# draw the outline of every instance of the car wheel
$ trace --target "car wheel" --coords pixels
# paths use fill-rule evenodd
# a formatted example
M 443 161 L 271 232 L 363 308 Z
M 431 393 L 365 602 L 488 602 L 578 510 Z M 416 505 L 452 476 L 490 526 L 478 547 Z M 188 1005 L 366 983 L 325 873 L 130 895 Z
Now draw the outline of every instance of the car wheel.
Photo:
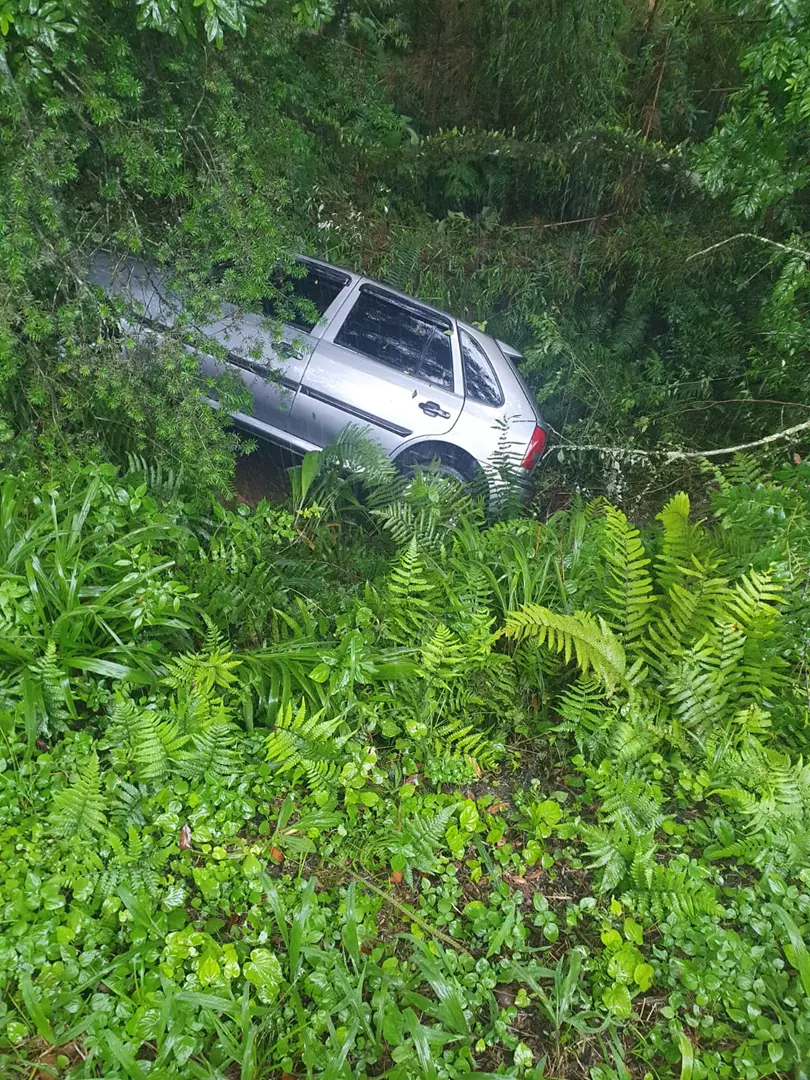
M 455 481 L 468 491 L 474 491 L 481 486 L 483 474 L 479 465 L 471 458 L 465 460 L 467 456 L 460 451 L 455 451 L 452 447 L 438 448 L 430 454 L 426 448 L 420 448 L 420 452 L 405 453 L 397 461 L 397 466 L 404 475 L 411 476 L 420 470 L 425 471 L 433 470 L 439 475 Z

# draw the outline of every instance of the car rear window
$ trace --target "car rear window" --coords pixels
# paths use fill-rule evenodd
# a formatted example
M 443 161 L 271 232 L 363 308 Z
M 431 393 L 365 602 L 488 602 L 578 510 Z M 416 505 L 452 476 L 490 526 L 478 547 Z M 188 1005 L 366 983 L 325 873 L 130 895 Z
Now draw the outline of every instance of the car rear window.
M 411 305 L 394 296 L 364 285 L 357 300 L 335 339 L 336 344 L 355 350 L 402 372 L 452 390 L 453 386 L 453 369 L 451 339 L 452 324 L 415 305 Z
M 278 282 L 272 282 L 276 287 L 273 294 L 262 300 L 262 312 L 268 317 L 279 319 L 306 332 L 311 332 L 350 280 L 348 276 L 326 271 L 319 267 L 306 266 L 304 275 L 300 277 L 286 276 Z
M 503 402 L 503 393 L 482 345 L 466 331 L 460 330 L 460 341 L 464 375 L 466 396 L 472 400 L 491 406 L 500 406 Z

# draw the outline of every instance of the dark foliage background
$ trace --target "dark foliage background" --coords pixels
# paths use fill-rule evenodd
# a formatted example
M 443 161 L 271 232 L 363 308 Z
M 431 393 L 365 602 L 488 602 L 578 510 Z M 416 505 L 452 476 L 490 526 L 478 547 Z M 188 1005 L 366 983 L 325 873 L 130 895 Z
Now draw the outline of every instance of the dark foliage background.
M 215 260 L 238 257 L 247 295 L 278 260 L 301 248 L 361 267 L 479 322 L 526 351 L 526 372 L 554 427 L 575 442 L 706 447 L 757 437 L 802 420 L 807 396 L 806 325 L 808 14 L 801 3 L 654 0 L 526 4 L 515 1 L 316 3 L 166 0 L 4 0 L 2 7 L 0 254 L 0 389 L 4 446 L 11 459 L 32 451 L 151 449 L 183 462 L 205 484 L 228 485 L 232 440 L 200 404 L 193 371 L 182 354 L 138 370 L 123 370 L 104 334 L 104 311 L 83 285 L 83 259 L 99 243 L 174 261 L 199 298 L 201 277 Z

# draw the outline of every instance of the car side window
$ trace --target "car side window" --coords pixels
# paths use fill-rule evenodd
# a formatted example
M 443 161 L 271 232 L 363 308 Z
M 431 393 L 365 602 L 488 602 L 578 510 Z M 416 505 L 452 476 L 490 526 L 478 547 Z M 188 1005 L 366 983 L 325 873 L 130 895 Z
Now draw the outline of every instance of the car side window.
M 364 286 L 352 309 L 335 338 L 336 344 L 359 352 L 414 377 L 418 377 L 452 390 L 453 386 L 453 366 L 450 333 L 453 324 L 396 298 Z
M 275 294 L 262 300 L 263 314 L 268 317 L 281 320 L 306 332 L 311 332 L 350 280 L 347 276 L 325 272 L 318 267 L 307 266 L 305 274 L 300 277 L 287 276 L 276 284 Z
M 466 331 L 460 330 L 460 342 L 464 377 L 467 397 L 480 403 L 497 407 L 503 403 L 502 391 L 491 365 L 482 346 Z

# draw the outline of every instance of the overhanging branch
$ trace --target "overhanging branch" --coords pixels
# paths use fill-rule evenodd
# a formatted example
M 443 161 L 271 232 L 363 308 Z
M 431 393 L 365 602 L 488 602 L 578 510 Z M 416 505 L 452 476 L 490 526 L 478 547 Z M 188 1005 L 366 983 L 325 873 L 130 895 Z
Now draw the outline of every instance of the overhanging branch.
M 610 446 L 568 444 L 559 446 L 562 450 L 576 452 L 594 452 L 612 456 L 620 456 L 632 458 L 658 459 L 668 462 L 679 460 L 713 458 L 753 449 L 794 437 L 810 429 L 810 420 L 753 441 L 732 446 L 710 450 L 687 451 L 683 450 L 647 450 Z

